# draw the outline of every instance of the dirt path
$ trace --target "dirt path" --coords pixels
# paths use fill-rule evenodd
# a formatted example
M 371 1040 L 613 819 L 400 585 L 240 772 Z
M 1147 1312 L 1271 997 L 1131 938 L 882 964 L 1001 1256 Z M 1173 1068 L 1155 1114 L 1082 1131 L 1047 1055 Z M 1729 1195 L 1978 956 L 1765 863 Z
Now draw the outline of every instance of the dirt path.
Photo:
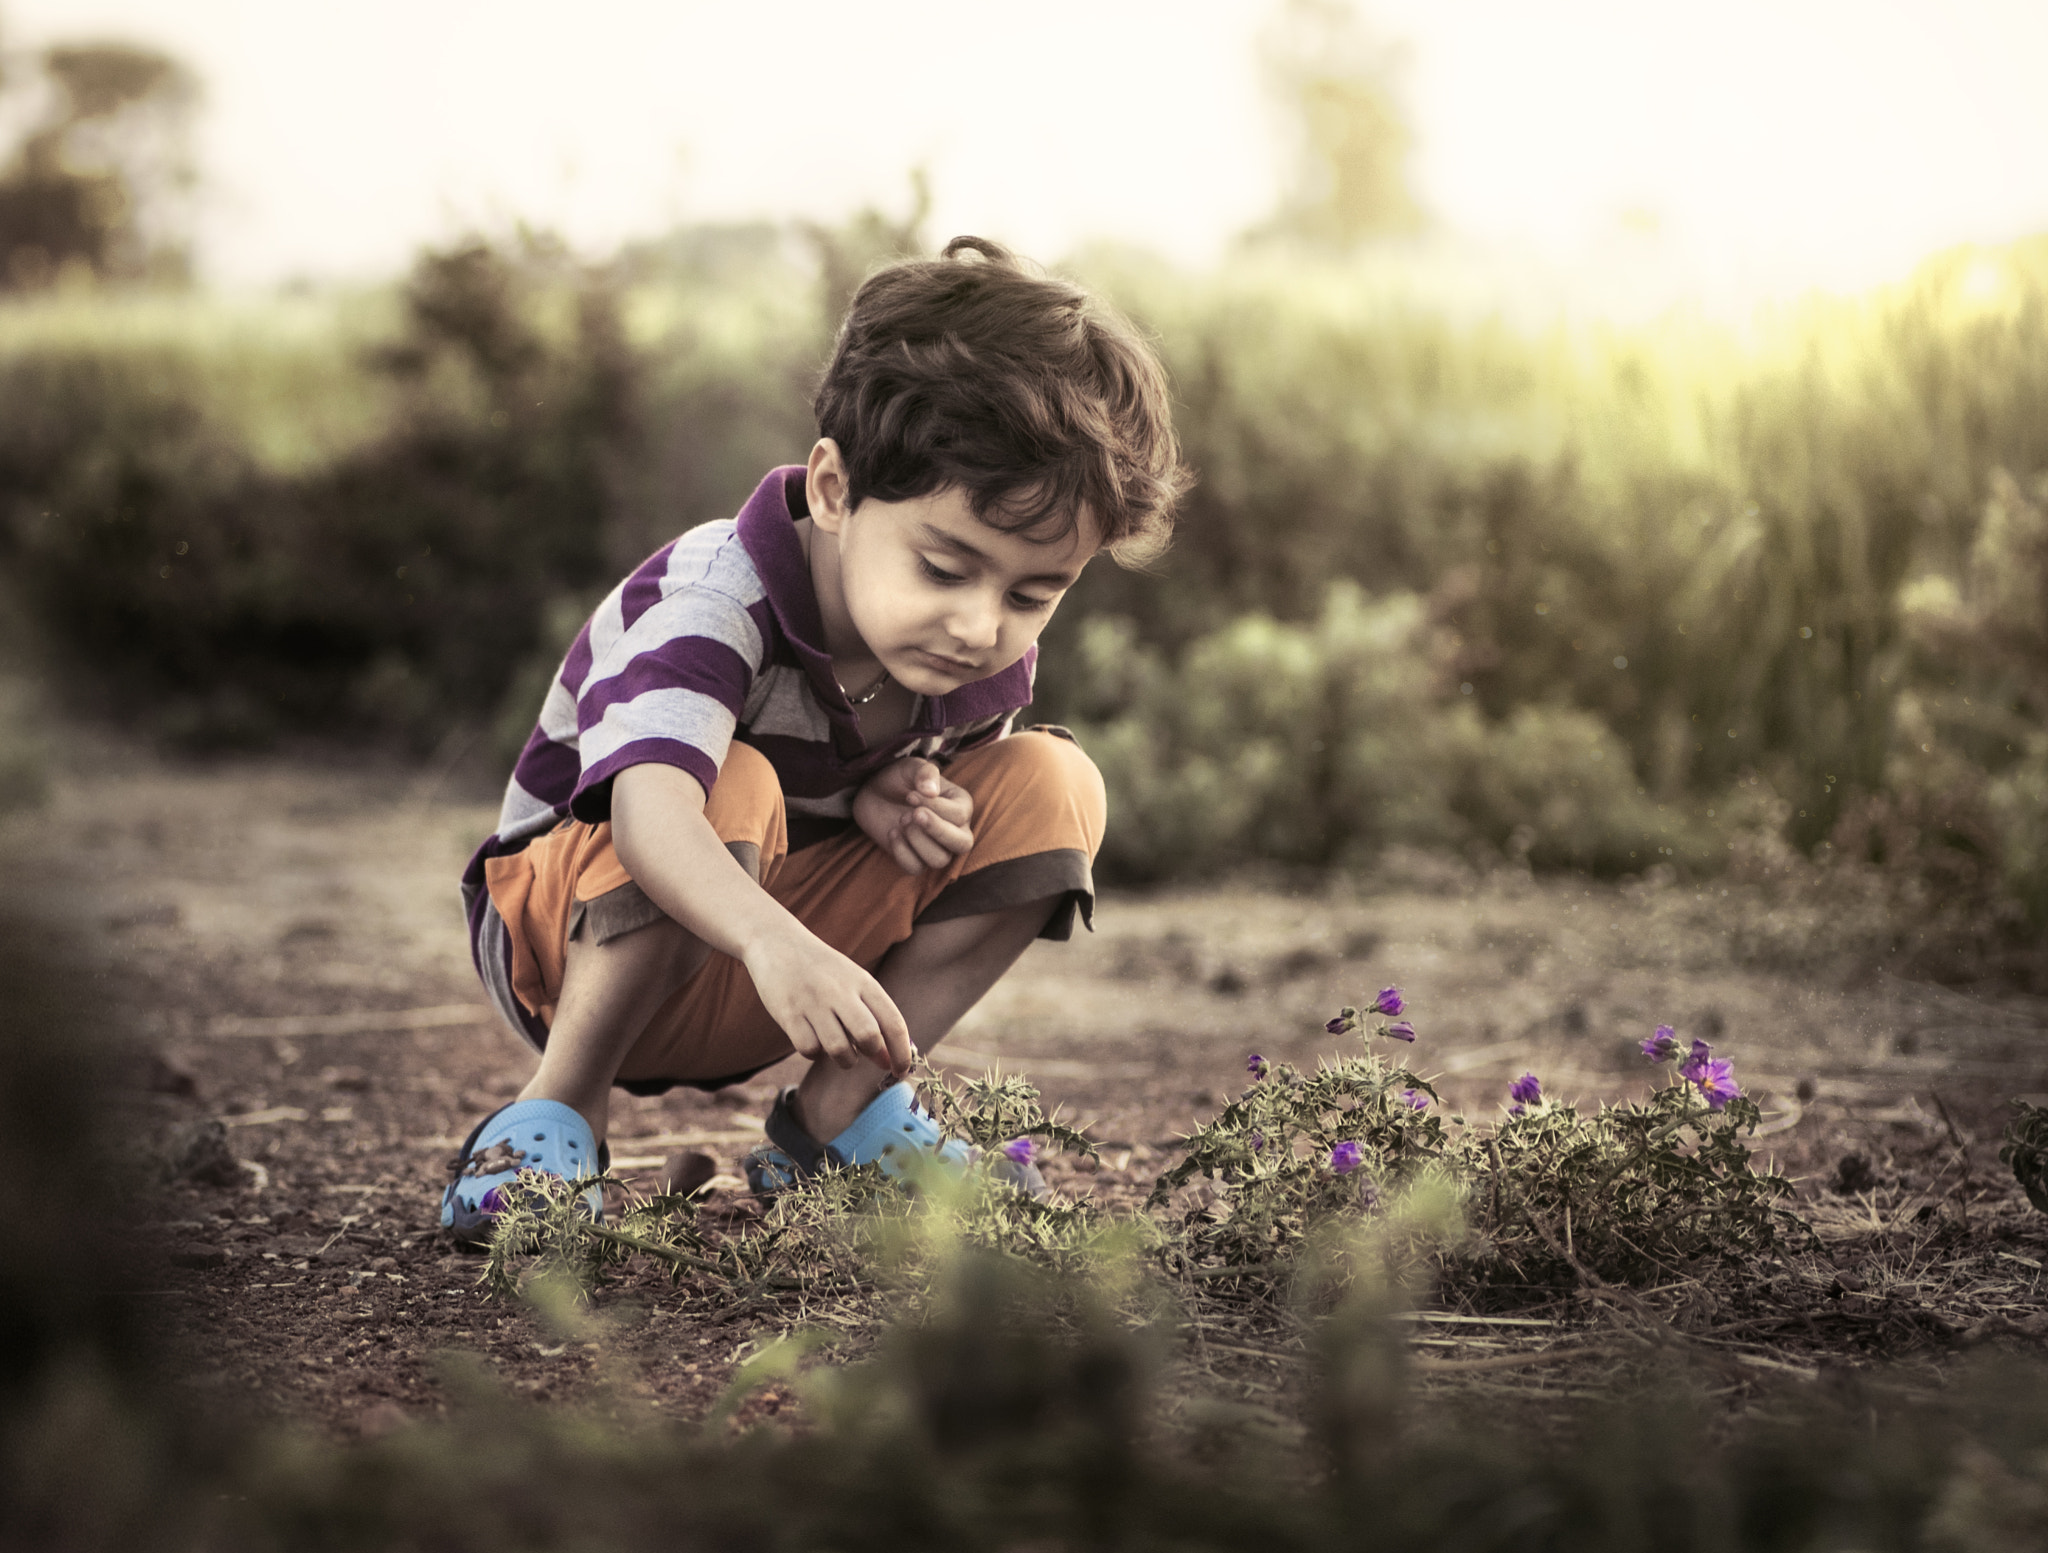
M 511 1385 L 544 1399 L 581 1391 L 599 1359 L 476 1290 L 477 1260 L 450 1252 L 434 1229 L 444 1161 L 473 1121 L 524 1083 L 524 1048 L 485 1015 L 469 967 L 452 881 L 496 804 L 452 795 L 430 773 L 270 762 L 193 769 L 80 738 L 46 807 L 0 822 L 16 878 L 48 881 L 155 1058 L 136 1101 L 153 1136 L 174 1138 L 218 1117 L 235 1160 L 216 1183 L 177 1183 L 145 1290 L 181 1338 L 185 1383 L 339 1429 L 374 1431 L 445 1396 L 444 1349 L 467 1350 Z M 1907 1222 L 1956 1164 L 1995 1173 L 1995 1137 L 2008 1096 L 2048 1091 L 2048 999 L 1951 991 L 1789 954 L 1814 933 L 1774 916 L 1756 891 L 1472 878 L 1453 866 L 1400 860 L 1367 887 L 1307 895 L 1238 888 L 1105 898 L 1095 935 L 1041 946 L 954 1032 L 947 1060 L 1018 1067 L 1105 1144 L 1105 1166 L 1084 1176 L 1059 1165 L 1054 1184 L 1130 1199 L 1170 1160 L 1173 1136 L 1240 1086 L 1247 1051 L 1304 1063 L 1339 1044 L 1321 1026 L 1338 1005 L 1399 982 L 1421 1033 L 1415 1065 L 1443 1074 L 1447 1099 L 1483 1115 L 1526 1068 L 1554 1095 L 1592 1100 L 1641 1091 L 1650 1078 L 1634 1047 L 1660 1021 L 1712 1040 L 1765 1104 L 1779 1157 L 1816 1194 L 1852 1152 L 1873 1222 Z M 664 1413 L 700 1412 L 753 1334 L 686 1307 L 648 1277 L 609 1301 L 630 1336 L 628 1391 Z M 734 1091 L 624 1100 L 614 1113 L 613 1155 L 649 1178 L 673 1150 L 700 1147 L 718 1161 L 713 1212 L 750 1213 L 732 1172 L 785 1068 Z M 2017 1267 L 2048 1260 L 2048 1234 L 2011 1253 Z M 1969 1146 L 1958 1157 L 1934 1099 L 1938 1092 Z

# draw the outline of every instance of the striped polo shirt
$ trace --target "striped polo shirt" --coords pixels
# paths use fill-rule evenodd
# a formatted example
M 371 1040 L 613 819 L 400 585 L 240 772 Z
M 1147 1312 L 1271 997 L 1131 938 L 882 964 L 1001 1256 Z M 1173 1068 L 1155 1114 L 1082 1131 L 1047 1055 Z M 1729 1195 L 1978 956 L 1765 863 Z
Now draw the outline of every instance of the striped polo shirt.
M 612 780 L 629 766 L 653 762 L 678 767 L 712 790 L 732 739 L 752 745 L 772 763 L 784 791 L 792 850 L 837 833 L 851 823 L 853 795 L 866 776 L 905 754 L 939 757 L 1003 736 L 1032 694 L 1036 647 L 1001 672 L 937 697 L 917 697 L 907 729 L 871 747 L 831 669 L 819 609 L 795 521 L 807 513 L 802 465 L 772 470 L 735 517 L 691 529 L 650 557 L 611 592 L 574 639 L 511 776 L 496 830 L 473 855 L 462 880 L 473 931 L 482 912 L 485 861 L 520 849 L 567 817 L 594 823 L 610 818 Z

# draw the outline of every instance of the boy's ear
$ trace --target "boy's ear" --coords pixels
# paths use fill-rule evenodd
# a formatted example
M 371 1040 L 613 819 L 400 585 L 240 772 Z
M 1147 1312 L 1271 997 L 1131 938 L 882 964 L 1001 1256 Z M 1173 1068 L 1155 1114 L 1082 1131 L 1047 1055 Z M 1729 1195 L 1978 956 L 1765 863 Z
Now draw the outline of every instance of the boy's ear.
M 850 477 L 836 440 L 821 437 L 815 444 L 808 460 L 806 480 L 806 500 L 814 528 L 837 535 L 851 511 L 848 501 L 850 490 Z

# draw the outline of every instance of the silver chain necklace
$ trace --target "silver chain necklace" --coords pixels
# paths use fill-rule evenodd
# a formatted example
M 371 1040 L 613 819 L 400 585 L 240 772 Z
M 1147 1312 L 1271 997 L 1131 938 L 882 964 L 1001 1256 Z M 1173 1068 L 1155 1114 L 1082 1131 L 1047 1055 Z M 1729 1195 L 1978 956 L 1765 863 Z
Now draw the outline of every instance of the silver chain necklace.
M 835 681 L 851 707 L 857 708 L 865 706 L 873 701 L 890 681 L 890 675 L 885 669 L 878 679 L 864 692 L 857 696 L 852 695 L 835 677 Z

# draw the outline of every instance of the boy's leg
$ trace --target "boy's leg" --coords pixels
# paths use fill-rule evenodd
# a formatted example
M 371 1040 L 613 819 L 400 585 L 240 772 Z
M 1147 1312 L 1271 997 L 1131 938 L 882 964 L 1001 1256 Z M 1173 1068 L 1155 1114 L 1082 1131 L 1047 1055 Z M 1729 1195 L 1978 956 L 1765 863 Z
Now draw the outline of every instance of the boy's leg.
M 656 1012 L 709 959 L 710 947 L 664 915 L 605 943 L 588 934 L 568 943 L 560 997 L 540 1063 L 518 1099 L 552 1099 L 570 1106 L 583 1116 L 599 1143 L 607 1136 L 609 1100 L 620 1064 Z
M 825 853 L 794 855 L 770 886 L 810 927 L 874 972 L 902 1012 L 917 1050 L 929 1053 L 1039 936 L 1067 937 L 1077 908 L 1092 910 L 1092 863 L 1107 818 L 1100 774 L 1075 743 L 1047 732 L 1026 732 L 958 756 L 947 774 L 975 795 L 975 845 L 951 866 L 910 880 L 878 848 L 853 840 L 838 860 Z M 889 1078 L 863 1065 L 845 1070 L 817 1062 L 799 1085 L 795 1114 L 806 1132 L 821 1143 L 838 1136 Z M 884 938 L 886 915 L 862 909 L 881 891 L 903 899 L 912 919 Z
M 606 827 L 570 827 L 535 844 L 532 858 L 513 860 L 493 881 L 493 903 L 521 919 L 511 983 L 523 1003 L 535 1012 L 545 1042 L 536 1072 L 517 1098 L 559 1101 L 581 1114 L 599 1143 L 606 1137 L 610 1096 L 622 1062 L 654 1017 L 711 958 L 711 948 L 640 895 L 618 862 Z M 752 748 L 735 743 L 704 813 L 745 870 L 757 879 L 779 860 L 787 844 L 782 795 L 772 766 Z M 543 866 L 521 868 L 558 844 L 563 853 Z
M 929 1051 L 1016 960 L 1034 936 L 1067 937 L 1076 907 L 1092 904 L 1091 864 L 1104 820 L 1101 778 L 1079 748 L 1048 734 L 1027 732 L 957 757 L 949 774 L 975 794 L 975 845 L 950 867 L 912 878 L 857 832 L 785 856 L 779 786 L 757 751 L 735 744 L 706 813 L 756 786 L 774 799 L 774 825 L 764 829 L 757 878 L 820 937 L 875 972 L 904 1014 L 918 1048 Z M 587 1117 L 600 1136 L 611 1082 L 711 1083 L 768 1066 L 790 1055 L 789 1039 L 766 1014 L 742 965 L 705 948 L 658 911 L 619 936 L 564 937 L 570 895 L 588 900 L 627 882 L 603 828 L 568 827 L 492 875 L 492 899 L 512 931 L 511 984 L 546 1039 L 543 1065 L 526 1095 L 561 1099 Z M 889 1081 L 879 1070 L 818 1063 L 801 1085 L 805 1131 L 827 1142 Z M 752 832 L 713 820 L 729 845 Z
M 916 1050 L 927 1054 L 1012 966 L 1044 926 L 1062 897 L 1051 896 L 991 913 L 923 924 L 888 952 L 875 974 L 903 1014 Z M 815 1140 L 828 1141 L 844 1131 L 891 1078 L 863 1062 L 845 1069 L 828 1062 L 814 1062 L 800 1082 L 795 1103 L 798 1121 Z

